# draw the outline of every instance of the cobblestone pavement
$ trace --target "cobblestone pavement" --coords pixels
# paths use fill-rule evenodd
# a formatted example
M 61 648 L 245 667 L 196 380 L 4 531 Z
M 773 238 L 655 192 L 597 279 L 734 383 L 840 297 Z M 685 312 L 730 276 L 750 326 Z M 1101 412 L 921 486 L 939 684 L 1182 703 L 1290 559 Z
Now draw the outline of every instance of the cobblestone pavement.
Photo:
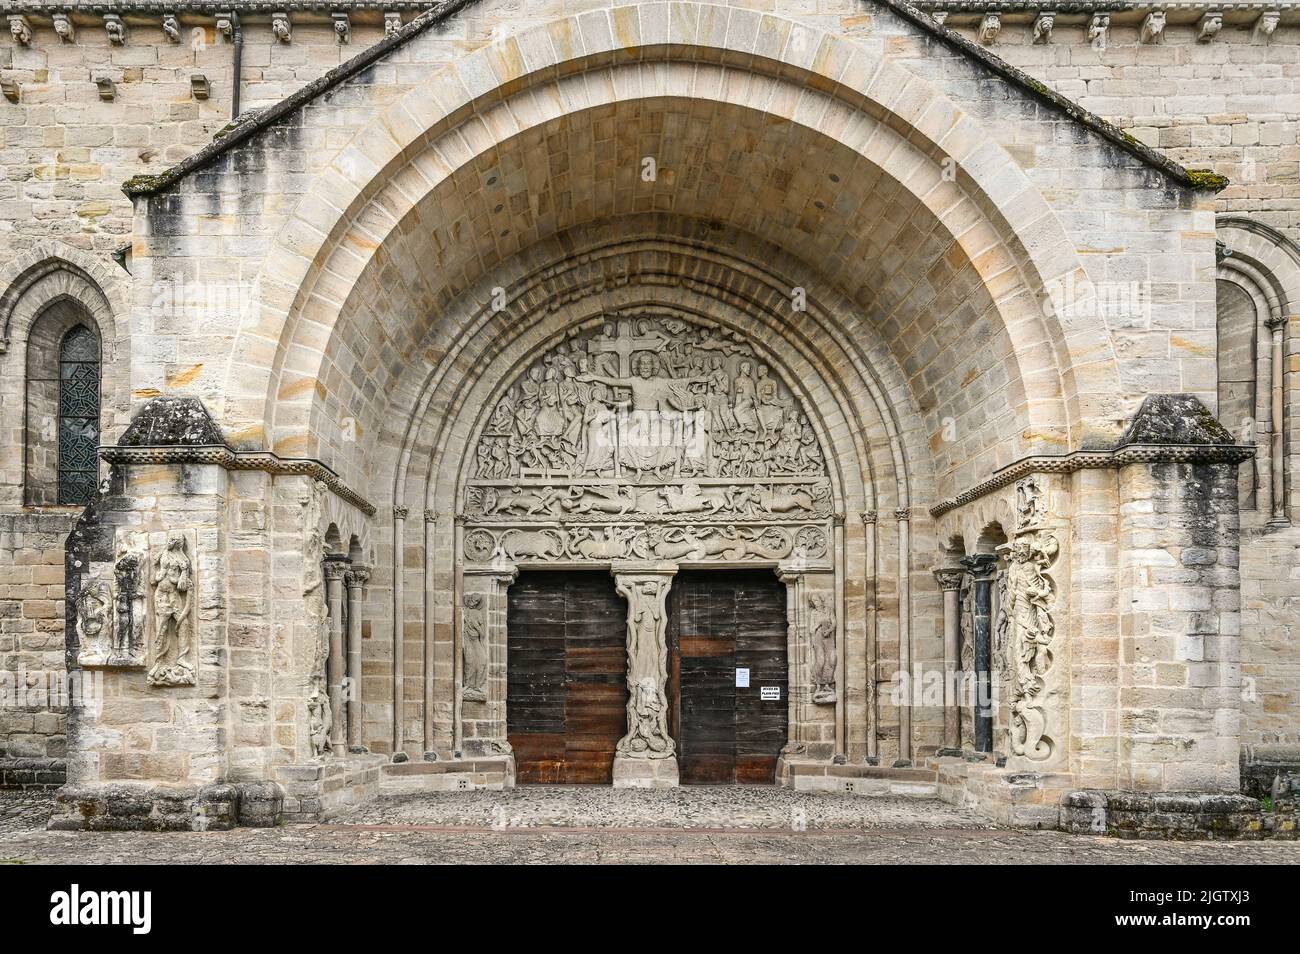
M 606 789 L 520 789 L 510 793 L 459 793 L 385 798 L 333 824 L 201 833 L 72 833 L 43 831 L 49 796 L 0 794 L 0 863 L 495 863 L 943 863 L 1170 864 L 1245 863 L 1300 864 L 1300 843 L 1186 843 L 1138 842 L 1001 828 L 983 823 L 969 814 L 932 800 L 797 794 L 775 789 L 694 789 L 665 793 L 611 793 Z M 805 808 L 809 829 L 800 832 L 777 820 L 788 817 L 792 806 Z M 748 820 L 752 828 L 714 828 L 727 810 L 735 810 L 731 823 Z M 641 828 L 651 808 L 665 811 L 653 831 Z M 506 827 L 492 828 L 497 803 L 507 810 Z M 541 827 L 559 821 L 570 823 L 568 828 Z M 621 818 L 610 813 L 624 804 Z

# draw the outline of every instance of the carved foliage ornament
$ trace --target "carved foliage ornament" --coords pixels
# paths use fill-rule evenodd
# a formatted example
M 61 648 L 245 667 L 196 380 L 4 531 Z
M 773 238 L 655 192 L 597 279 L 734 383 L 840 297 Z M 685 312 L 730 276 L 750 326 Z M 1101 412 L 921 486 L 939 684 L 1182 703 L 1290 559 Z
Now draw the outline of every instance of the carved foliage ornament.
M 1006 573 L 1005 611 L 1010 630 L 1012 662 L 1011 747 L 1014 754 L 1038 761 L 1049 759 L 1056 744 L 1047 734 L 1048 676 L 1053 664 L 1052 644 L 1055 634 L 1056 585 L 1050 571 L 1059 553 L 1059 542 L 1054 534 L 1043 528 L 1047 503 L 1046 494 L 1039 478 L 1031 475 L 1016 486 L 1017 526 L 1010 545 L 1009 564 Z
M 780 560 L 806 545 L 810 559 L 824 557 L 833 499 L 823 454 L 811 422 L 794 394 L 739 336 L 676 318 L 639 316 L 611 316 L 598 331 L 576 333 L 534 360 L 493 407 L 475 449 L 475 471 L 464 496 L 465 557 L 478 562 L 500 555 L 512 560 Z

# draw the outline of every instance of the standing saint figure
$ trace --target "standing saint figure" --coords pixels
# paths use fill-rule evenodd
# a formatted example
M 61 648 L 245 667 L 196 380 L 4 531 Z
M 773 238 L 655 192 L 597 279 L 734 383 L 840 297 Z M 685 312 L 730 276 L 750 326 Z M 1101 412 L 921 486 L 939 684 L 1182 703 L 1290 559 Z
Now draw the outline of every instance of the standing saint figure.
M 734 383 L 733 417 L 736 423 L 737 430 L 755 433 L 759 430 L 755 407 L 756 387 L 751 372 L 752 365 L 748 360 L 740 361 L 738 373 Z
M 165 549 L 156 559 L 153 577 L 154 631 L 154 662 L 148 674 L 151 683 L 163 685 L 179 685 L 192 684 L 194 680 L 193 569 L 183 532 L 171 531 L 168 535 Z
M 813 687 L 812 701 L 818 704 L 833 704 L 836 700 L 836 671 L 837 661 L 835 647 L 835 620 L 833 612 L 829 608 L 826 597 L 820 594 L 812 594 L 809 598 L 809 630 L 813 661 L 811 676 Z
M 464 598 L 465 610 L 462 617 L 462 698 L 466 701 L 486 701 L 489 653 L 482 617 L 483 594 L 466 594 Z

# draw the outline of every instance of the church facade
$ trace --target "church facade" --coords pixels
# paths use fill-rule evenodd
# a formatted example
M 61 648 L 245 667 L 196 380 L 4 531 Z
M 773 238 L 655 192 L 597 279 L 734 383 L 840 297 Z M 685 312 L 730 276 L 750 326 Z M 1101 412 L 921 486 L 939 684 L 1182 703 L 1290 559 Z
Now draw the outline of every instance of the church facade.
M 56 826 L 195 828 L 324 817 L 381 792 L 542 784 L 776 784 L 853 794 L 926 788 L 1004 821 L 1042 826 L 1177 792 L 1194 814 L 1225 795 L 1274 793 L 1300 765 L 1300 699 L 1293 371 L 1300 273 L 1295 95 L 1299 11 L 1292 5 L 1057 5 L 836 0 L 796 3 L 446 2 L 425 10 L 328 2 L 265 12 L 196 3 L 161 12 L 126 0 L 108 9 L 16 3 L 1 73 L 7 176 L 1 245 L 0 651 L 10 700 L 0 715 L 0 766 L 7 784 L 62 784 Z

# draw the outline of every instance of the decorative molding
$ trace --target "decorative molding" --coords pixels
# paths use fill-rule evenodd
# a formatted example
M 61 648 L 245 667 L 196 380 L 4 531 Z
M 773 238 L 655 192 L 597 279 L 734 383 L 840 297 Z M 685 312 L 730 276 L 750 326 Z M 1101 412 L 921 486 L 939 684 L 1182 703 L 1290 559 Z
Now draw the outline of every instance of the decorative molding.
M 1032 473 L 1057 474 L 1070 474 L 1081 470 L 1117 468 L 1138 463 L 1223 463 L 1238 464 L 1252 458 L 1256 452 L 1255 445 L 1221 444 L 1130 444 L 1115 450 L 1079 451 L 1057 456 L 1044 455 L 1027 457 L 1011 464 L 987 480 L 964 492 L 933 505 L 929 510 L 930 515 L 936 518 L 1011 484 Z
M 223 444 L 214 445 L 106 446 L 99 449 L 100 457 L 109 463 L 129 465 L 182 464 L 214 464 L 231 471 L 262 471 L 276 476 L 287 475 L 307 476 L 322 482 L 336 495 L 368 516 L 374 516 L 377 511 L 371 502 L 345 484 L 341 478 L 321 462 L 312 459 L 282 458 L 272 452 L 258 451 L 236 451 Z

